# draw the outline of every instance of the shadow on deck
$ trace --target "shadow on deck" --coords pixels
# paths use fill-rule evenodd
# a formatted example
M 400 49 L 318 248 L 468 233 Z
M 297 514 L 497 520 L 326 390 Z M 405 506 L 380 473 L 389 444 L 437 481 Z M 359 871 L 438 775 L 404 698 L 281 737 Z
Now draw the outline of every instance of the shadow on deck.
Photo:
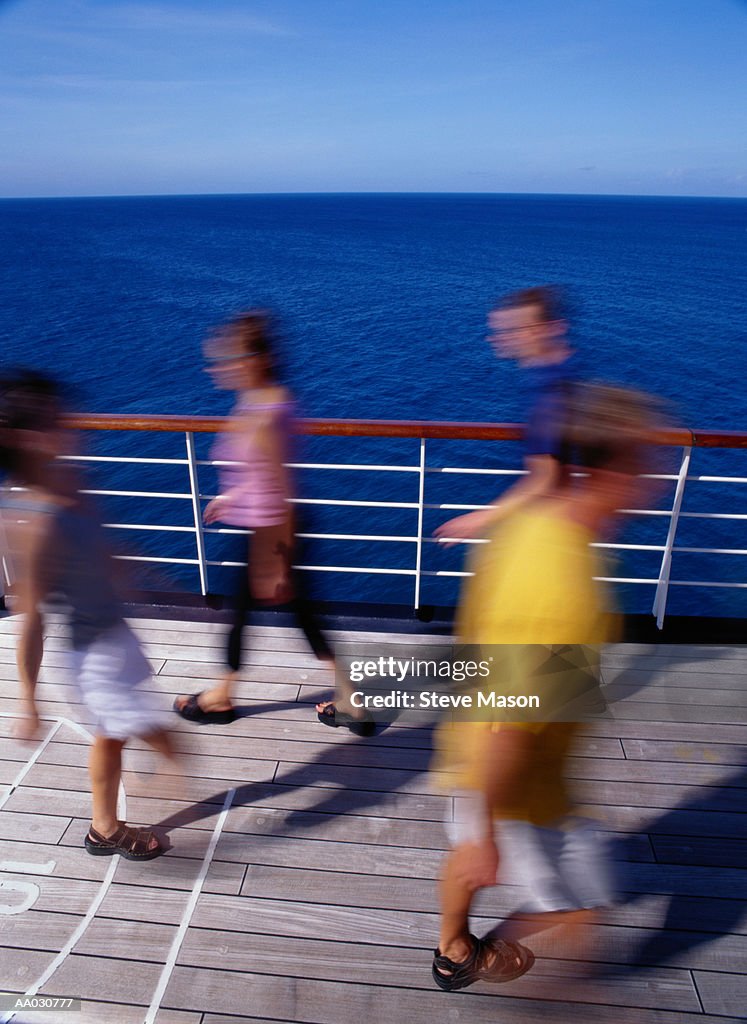
M 248 712 L 229 727 L 196 728 L 173 717 L 174 738 L 184 757 L 187 778 L 160 773 L 155 757 L 139 742 L 127 749 L 125 780 L 128 821 L 167 828 L 172 846 L 163 858 L 143 865 L 88 857 L 81 847 L 89 813 L 85 730 L 90 724 L 67 675 L 63 627 L 52 618 L 48 626 L 39 696 L 46 727 L 41 742 L 25 746 L 12 737 L 13 717 L 19 714 L 12 619 L 0 619 L 0 988 L 23 994 L 47 973 L 41 994 L 82 997 L 81 1013 L 19 1011 L 14 1021 L 126 1024 L 227 1024 L 248 1021 L 391 1024 L 454 1020 L 471 1022 L 602 1021 L 617 1024 L 674 1024 L 742 1019 L 747 1000 L 747 716 L 744 699 L 747 649 L 738 647 L 619 645 L 605 655 L 605 678 L 616 696 L 611 718 L 593 724 L 569 767 L 579 798 L 601 820 L 622 875 L 622 901 L 590 929 L 583 982 L 573 948 L 559 951 L 546 936 L 530 943 L 538 957 L 533 971 L 515 982 L 448 995 L 433 988 L 429 963 L 437 932 L 436 881 L 446 841 L 442 824 L 452 801 L 434 790 L 428 772 L 431 730 L 398 723 L 366 741 L 317 724 L 312 703 L 328 694 L 326 677 L 293 629 L 255 628 L 238 697 Z M 134 622 L 154 667 L 153 698 L 167 711 L 175 694 L 199 690 L 220 671 L 222 626 L 141 619 Z M 480 895 L 476 931 L 511 913 L 518 892 L 503 885 Z M 334 635 L 336 642 L 361 640 L 364 634 Z

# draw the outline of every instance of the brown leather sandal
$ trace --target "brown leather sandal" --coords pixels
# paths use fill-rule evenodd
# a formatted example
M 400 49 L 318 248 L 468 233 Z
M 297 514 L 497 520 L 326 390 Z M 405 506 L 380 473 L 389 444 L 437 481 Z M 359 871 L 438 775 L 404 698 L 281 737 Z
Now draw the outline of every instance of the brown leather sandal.
M 158 840 L 156 846 L 150 847 L 151 839 L 155 837 L 152 830 L 130 826 L 122 823 L 110 837 L 104 837 L 91 827 L 85 839 L 84 844 L 88 853 L 95 856 L 104 856 L 119 855 L 129 860 L 145 861 L 153 859 L 164 853 L 164 848 Z
M 457 963 L 435 949 L 432 970 L 433 980 L 444 991 L 456 991 L 479 981 L 498 983 L 514 980 L 531 969 L 534 963 L 534 955 L 529 949 L 517 943 L 509 942 L 488 936 L 482 939 L 470 934 L 472 949 L 466 960 Z

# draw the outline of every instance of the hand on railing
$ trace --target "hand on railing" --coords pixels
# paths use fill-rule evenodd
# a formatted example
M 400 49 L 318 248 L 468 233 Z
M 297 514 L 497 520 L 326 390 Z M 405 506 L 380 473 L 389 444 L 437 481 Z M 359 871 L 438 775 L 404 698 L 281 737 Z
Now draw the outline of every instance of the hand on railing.
M 482 536 L 495 516 L 495 507 L 477 510 L 456 517 L 442 524 L 433 531 L 433 535 L 445 547 L 450 547 L 456 544 Z
M 225 508 L 226 499 L 226 495 L 219 495 L 208 503 L 203 512 L 203 522 L 207 525 L 220 521 L 223 509 Z

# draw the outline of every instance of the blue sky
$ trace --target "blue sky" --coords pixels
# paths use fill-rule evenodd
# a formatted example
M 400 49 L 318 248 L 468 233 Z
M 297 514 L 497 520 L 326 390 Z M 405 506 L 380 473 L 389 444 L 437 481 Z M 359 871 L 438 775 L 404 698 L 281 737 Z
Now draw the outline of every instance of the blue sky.
M 427 0 L 157 0 L 0 0 L 0 196 L 17 196 L 252 192 L 369 191 L 518 192 L 746 196 L 747 190 L 747 4 L 741 0 Z

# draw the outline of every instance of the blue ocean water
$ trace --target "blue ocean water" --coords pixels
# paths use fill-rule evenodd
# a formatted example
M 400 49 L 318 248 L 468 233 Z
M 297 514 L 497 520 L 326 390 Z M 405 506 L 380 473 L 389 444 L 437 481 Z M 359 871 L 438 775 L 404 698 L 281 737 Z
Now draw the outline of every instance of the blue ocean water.
M 0 201 L 0 329 L 4 363 L 24 363 L 51 370 L 71 383 L 77 408 L 102 412 L 211 414 L 228 412 L 227 397 L 212 390 L 202 370 L 201 343 L 210 328 L 250 305 L 270 306 L 282 317 L 286 374 L 307 416 L 508 421 L 523 419 L 526 401 L 519 372 L 494 358 L 484 339 L 486 311 L 501 292 L 549 280 L 567 285 L 573 304 L 573 335 L 590 376 L 636 385 L 670 399 L 680 421 L 690 427 L 747 430 L 744 285 L 747 200 L 501 195 L 281 195 L 21 200 Z M 406 474 L 349 474 L 341 482 L 319 473 L 304 478 L 305 494 L 410 500 L 414 479 Z M 324 576 L 321 594 L 408 603 L 413 583 L 407 577 Z M 316 513 L 313 529 L 366 533 L 414 531 L 412 513 L 338 511 Z M 683 553 L 675 558 L 673 578 L 745 581 L 746 558 Z M 684 547 L 744 547 L 744 521 L 685 519 L 678 542 Z M 672 590 L 671 610 L 746 615 L 745 590 Z M 684 510 L 746 513 L 747 485 L 690 484 Z M 465 457 L 489 466 L 516 464 L 517 446 L 433 445 L 429 456 L 437 466 Z M 183 439 L 126 436 L 89 440 L 93 451 L 183 454 Z M 378 444 L 323 440 L 307 443 L 303 455 L 345 462 L 383 461 Z M 458 491 L 434 474 L 426 501 L 488 500 L 494 495 L 491 480 L 460 479 Z M 347 564 L 412 565 L 413 545 L 350 546 Z M 696 452 L 694 473 L 747 476 L 744 453 Z M 133 549 L 173 553 L 183 549 L 183 537 L 139 534 L 126 537 Z M 111 513 L 137 522 L 157 522 L 165 513 L 156 500 L 138 500 L 137 507 L 113 504 Z M 184 480 L 166 470 L 141 470 L 139 486 L 183 491 Z M 428 546 L 423 557 L 430 572 L 459 568 L 462 554 Z M 428 577 L 423 599 L 445 604 L 455 597 L 455 582 Z M 657 557 L 638 555 L 615 573 L 655 577 Z M 386 455 L 407 465 L 418 463 L 417 442 L 391 442 Z M 662 520 L 635 527 L 644 541 L 661 544 L 667 523 Z M 313 564 L 340 562 L 340 551 L 317 546 Z M 646 607 L 653 588 L 640 587 L 624 600 Z M 189 502 L 181 503 L 177 521 L 190 525 Z M 132 472 L 120 469 L 119 486 L 135 486 Z M 425 519 L 430 530 L 445 514 L 431 509 Z M 194 588 L 195 573 L 175 579 Z M 158 568 L 156 584 L 169 574 Z

